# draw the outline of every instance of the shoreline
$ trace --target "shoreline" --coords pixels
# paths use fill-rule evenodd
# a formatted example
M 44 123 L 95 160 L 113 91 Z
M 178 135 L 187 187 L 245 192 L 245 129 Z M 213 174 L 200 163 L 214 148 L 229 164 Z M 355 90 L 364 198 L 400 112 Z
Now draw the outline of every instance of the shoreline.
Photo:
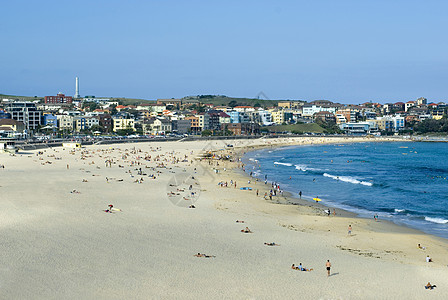
M 322 211 L 329 209 L 331 212 L 330 217 L 334 217 L 333 210 L 336 210 L 336 217 L 341 218 L 368 220 L 370 222 L 381 223 L 386 224 L 386 228 L 381 228 L 381 231 L 386 232 L 390 229 L 392 232 L 422 235 L 427 235 L 439 241 L 448 245 L 448 239 L 435 235 L 407 225 L 408 224 L 397 224 L 391 220 L 381 219 L 379 221 L 375 221 L 367 217 L 364 217 L 357 213 L 342 208 L 332 207 L 322 203 L 318 203 L 305 199 L 301 199 L 295 196 L 290 191 L 283 191 L 283 196 L 276 196 L 271 200 L 265 200 L 269 203 L 290 206 L 305 207 L 312 208 L 314 214 L 317 214 L 323 216 L 328 216 Z M 274 149 L 290 147 L 305 146 L 314 146 L 326 144 L 341 144 L 356 143 L 379 142 L 421 142 L 419 141 L 407 140 L 392 138 L 368 138 L 363 137 L 359 138 L 354 138 L 348 141 L 331 140 L 326 142 L 319 140 L 316 144 L 313 141 L 307 142 L 288 144 L 283 143 L 264 145 L 251 145 L 249 151 L 243 151 L 242 155 L 235 156 L 240 159 L 248 153 L 257 151 L 263 149 Z M 238 167 L 232 169 L 236 176 L 244 177 L 247 181 L 256 179 L 250 175 Z M 260 184 L 258 186 L 262 193 L 269 192 L 271 186 L 272 180 L 269 180 L 268 185 Z M 316 137 L 313 139 L 321 139 L 320 137 Z M 313 213 L 307 212 L 308 215 Z
M 339 207 L 334 207 L 330 205 L 316 202 L 309 200 L 305 199 L 301 199 L 289 191 L 283 191 L 283 193 L 288 199 L 287 203 L 283 204 L 298 205 L 305 205 L 312 206 L 316 208 L 324 210 L 331 209 L 331 215 L 333 215 L 333 209 L 337 209 L 337 215 L 347 217 L 354 217 L 369 220 L 370 218 L 362 215 L 362 214 Z M 382 221 L 387 222 L 393 225 L 406 228 L 424 234 L 428 234 L 433 236 L 439 238 L 448 243 L 448 238 L 441 237 L 431 233 L 426 232 L 422 230 L 403 223 L 402 224 L 396 223 L 394 221 L 385 219 L 381 219 Z M 343 144 L 355 143 L 374 142 L 419 142 L 421 141 L 392 140 L 388 139 L 383 141 L 384 140 L 366 140 L 360 141 L 350 141 Z M 241 158 L 249 153 L 258 151 L 259 150 L 267 148 L 274 149 L 274 147 L 267 147 L 261 146 L 246 152 L 240 157 Z M 283 148 L 303 146 L 317 146 L 314 144 L 309 144 L 303 145 L 279 145 L 276 149 Z M 251 177 L 248 173 L 244 171 L 239 169 L 238 171 L 241 175 L 245 175 L 249 180 Z M 322 143 L 319 145 L 326 144 L 334 144 L 334 142 L 332 141 L 328 143 Z

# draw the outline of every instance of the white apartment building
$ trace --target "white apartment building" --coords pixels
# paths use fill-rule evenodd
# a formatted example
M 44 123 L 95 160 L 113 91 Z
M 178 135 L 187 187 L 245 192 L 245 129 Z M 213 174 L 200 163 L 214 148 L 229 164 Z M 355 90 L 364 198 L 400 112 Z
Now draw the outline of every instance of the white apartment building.
M 335 114 L 337 109 L 336 107 L 326 106 L 308 105 L 304 105 L 302 108 L 302 116 L 305 117 L 311 117 L 316 113 L 323 111 L 331 112 L 331 113 Z
M 73 123 L 74 119 L 72 116 L 66 115 L 57 115 L 58 125 L 59 130 L 67 130 L 72 131 L 73 129 Z
M 137 130 L 135 128 L 135 120 L 131 118 L 113 118 L 113 131 L 115 132 L 119 130 L 121 130 L 132 129 L 133 131 Z

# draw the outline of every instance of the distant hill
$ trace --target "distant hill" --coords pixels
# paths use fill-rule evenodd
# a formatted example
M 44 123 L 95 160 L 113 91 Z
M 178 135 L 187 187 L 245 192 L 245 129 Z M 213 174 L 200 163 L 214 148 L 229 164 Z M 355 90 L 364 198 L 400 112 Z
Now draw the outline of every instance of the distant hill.
M 124 105 L 134 105 L 141 104 L 147 102 L 155 102 L 154 100 L 150 100 L 133 98 L 126 98 L 108 97 L 97 97 L 100 98 L 108 98 L 112 100 L 110 101 L 118 101 Z
M 6 98 L 7 99 L 13 99 L 23 101 L 31 101 L 44 99 L 44 97 L 34 96 L 35 97 L 25 96 L 10 95 L 0 94 L 0 99 Z
M 229 97 L 222 95 L 201 95 L 197 96 L 188 96 L 181 99 L 185 100 L 190 99 L 195 99 L 203 103 L 208 103 L 212 104 L 216 106 L 247 106 L 264 107 L 262 108 L 277 106 L 279 101 L 291 101 L 289 100 L 268 100 L 253 98 L 247 98 Z M 124 105 L 135 105 L 149 102 L 153 102 L 156 100 L 149 100 L 136 98 L 114 97 L 103 97 L 97 96 L 97 98 L 108 98 L 112 100 L 118 101 Z M 15 99 L 25 101 L 43 100 L 45 97 L 33 96 L 35 97 L 25 96 L 10 95 L 0 94 L 0 98 Z
M 203 103 L 210 103 L 216 106 L 251 106 L 268 107 L 277 106 L 279 101 L 291 101 L 289 100 L 268 100 L 252 98 L 243 98 L 229 97 L 222 95 L 200 95 L 198 96 L 192 96 L 182 98 L 184 99 L 196 99 Z

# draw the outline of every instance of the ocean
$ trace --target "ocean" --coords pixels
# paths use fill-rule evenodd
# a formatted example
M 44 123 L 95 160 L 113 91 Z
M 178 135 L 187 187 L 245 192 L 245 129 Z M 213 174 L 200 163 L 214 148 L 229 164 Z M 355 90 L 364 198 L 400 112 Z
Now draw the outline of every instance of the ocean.
M 267 177 L 268 183 L 277 182 L 283 190 L 290 192 L 296 197 L 302 191 L 302 198 L 312 201 L 315 196 L 323 199 L 321 203 L 331 208 L 335 207 L 356 213 L 361 217 L 372 218 L 376 214 L 381 218 L 448 239 L 448 143 L 414 142 L 368 142 L 363 143 L 299 146 L 257 150 L 246 154 L 242 160 L 246 165 L 245 171 L 262 181 Z

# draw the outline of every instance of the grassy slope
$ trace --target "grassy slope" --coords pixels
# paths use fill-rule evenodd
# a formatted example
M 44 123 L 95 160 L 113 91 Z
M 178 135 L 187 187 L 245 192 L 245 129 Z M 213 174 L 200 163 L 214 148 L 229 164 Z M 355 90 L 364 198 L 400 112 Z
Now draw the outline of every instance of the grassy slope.
M 294 131 L 307 133 L 310 132 L 318 133 L 322 133 L 324 130 L 322 127 L 315 123 L 311 123 L 307 124 L 301 124 L 281 125 L 277 125 L 265 127 L 271 132 L 281 132 L 286 131 L 290 132 L 294 130 Z
M 0 99 L 6 98 L 7 99 L 17 99 L 21 101 L 31 101 L 43 99 L 45 98 L 37 96 L 36 98 L 34 97 L 26 96 L 22 96 L 10 95 L 0 94 Z

